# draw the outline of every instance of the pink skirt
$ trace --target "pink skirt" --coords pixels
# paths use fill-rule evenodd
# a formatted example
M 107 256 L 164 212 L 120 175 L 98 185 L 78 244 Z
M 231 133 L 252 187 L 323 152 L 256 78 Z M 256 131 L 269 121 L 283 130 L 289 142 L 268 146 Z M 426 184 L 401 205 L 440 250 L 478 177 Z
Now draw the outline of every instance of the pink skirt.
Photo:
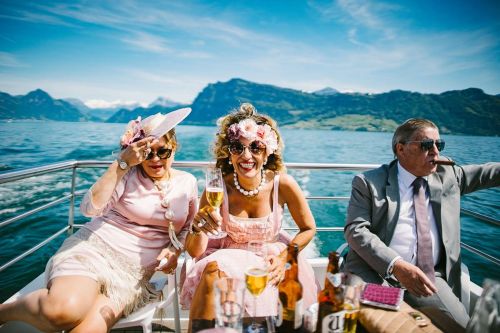
M 186 278 L 182 287 L 180 298 L 180 303 L 184 309 L 190 308 L 192 299 L 195 291 L 200 281 L 203 272 L 207 263 L 216 261 L 220 270 L 228 276 L 245 280 L 244 273 L 247 268 L 252 265 L 252 257 L 248 255 L 246 248 L 247 244 L 232 243 L 229 248 L 219 249 L 207 249 L 208 255 L 194 263 L 190 269 L 186 274 Z M 268 285 L 262 294 L 257 297 L 256 306 L 254 306 L 254 300 L 252 295 L 247 290 L 245 294 L 245 308 L 247 316 L 263 316 L 276 315 L 277 311 L 278 295 L 277 287 Z M 304 309 L 317 301 L 317 286 L 314 275 L 313 269 L 304 257 L 299 253 L 299 279 L 303 287 L 303 303 Z M 281 242 L 268 243 L 268 251 L 269 255 L 277 255 L 285 249 L 286 245 Z

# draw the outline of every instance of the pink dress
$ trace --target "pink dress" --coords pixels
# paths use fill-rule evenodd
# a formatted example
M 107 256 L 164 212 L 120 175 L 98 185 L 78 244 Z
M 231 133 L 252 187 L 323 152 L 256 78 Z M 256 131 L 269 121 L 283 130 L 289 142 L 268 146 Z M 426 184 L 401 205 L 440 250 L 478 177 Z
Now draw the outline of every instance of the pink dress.
M 199 257 L 187 273 L 181 292 L 180 301 L 184 309 L 189 308 L 195 291 L 205 267 L 208 262 L 217 261 L 219 269 L 229 276 L 244 279 L 244 272 L 251 264 L 252 257 L 248 255 L 247 243 L 252 240 L 268 240 L 268 255 L 276 255 L 285 249 L 291 238 L 286 232 L 281 230 L 283 208 L 279 205 L 278 200 L 279 174 L 274 177 L 273 201 L 273 208 L 269 216 L 257 218 L 243 218 L 230 215 L 227 200 L 223 201 L 222 212 L 223 221 L 228 237 L 218 240 L 211 239 L 204 254 Z M 275 315 L 277 311 L 278 292 L 276 287 L 268 285 L 265 290 L 257 299 L 257 306 L 254 310 L 253 297 L 247 291 L 245 297 L 245 309 L 247 314 L 259 316 Z M 299 253 L 299 279 L 303 286 L 303 293 L 304 309 L 317 301 L 317 289 L 313 269 L 304 257 Z M 226 198 L 228 192 L 224 189 Z M 267 232 L 270 228 L 271 232 Z
M 197 182 L 195 176 L 183 171 L 177 171 L 170 180 L 168 196 L 173 214 L 172 218 L 167 221 L 164 215 L 166 210 L 161 204 L 161 195 L 151 179 L 138 167 L 134 167 L 123 177 L 116 187 L 111 198 L 105 207 L 95 207 L 92 197 L 92 189 L 88 190 L 82 201 L 80 208 L 84 216 L 93 218 L 74 234 L 66 239 L 60 249 L 47 263 L 45 274 L 47 283 L 54 278 L 62 276 L 85 276 L 97 281 L 101 290 L 119 309 L 123 308 L 125 316 L 158 296 L 148 283 L 158 263 L 157 257 L 162 249 L 171 246 L 168 229 L 169 223 L 172 222 L 178 239 L 183 245 L 197 209 Z

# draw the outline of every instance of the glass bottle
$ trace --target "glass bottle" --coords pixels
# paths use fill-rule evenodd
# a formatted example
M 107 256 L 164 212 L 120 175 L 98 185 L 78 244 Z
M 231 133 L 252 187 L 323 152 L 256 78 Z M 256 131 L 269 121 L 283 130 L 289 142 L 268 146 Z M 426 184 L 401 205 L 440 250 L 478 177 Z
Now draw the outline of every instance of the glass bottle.
M 344 300 L 342 280 L 342 273 L 339 272 L 339 254 L 333 251 L 329 253 L 329 262 L 326 275 L 324 289 L 318 293 L 318 302 L 319 306 L 316 333 L 342 333 L 343 331 L 345 310 L 344 309 Z
M 279 304 L 277 325 L 277 332 L 298 332 L 301 330 L 303 323 L 303 288 L 298 278 L 298 255 L 299 249 L 298 245 L 294 243 L 290 243 L 288 247 L 287 262 L 285 268 L 285 276 L 278 286 L 279 294 Z

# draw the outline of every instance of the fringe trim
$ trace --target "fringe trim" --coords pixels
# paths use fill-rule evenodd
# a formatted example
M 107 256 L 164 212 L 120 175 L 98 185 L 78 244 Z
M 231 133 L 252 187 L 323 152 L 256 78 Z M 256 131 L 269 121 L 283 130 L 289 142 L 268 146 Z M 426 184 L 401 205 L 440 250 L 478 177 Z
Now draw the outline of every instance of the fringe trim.
M 89 230 L 82 227 L 78 232 L 66 239 L 56 254 L 51 258 L 47 264 L 45 274 L 47 280 L 51 277 L 53 269 L 69 258 L 78 260 L 83 266 L 98 277 L 98 282 L 101 293 L 110 299 L 117 309 L 123 309 L 124 317 L 149 303 L 160 299 L 161 295 L 161 291 L 156 291 L 149 281 L 154 272 L 154 266 L 145 268 L 138 265 L 131 264 L 126 256 L 114 250 L 99 237 Z M 92 252 L 99 257 L 98 261 L 85 255 L 85 252 Z

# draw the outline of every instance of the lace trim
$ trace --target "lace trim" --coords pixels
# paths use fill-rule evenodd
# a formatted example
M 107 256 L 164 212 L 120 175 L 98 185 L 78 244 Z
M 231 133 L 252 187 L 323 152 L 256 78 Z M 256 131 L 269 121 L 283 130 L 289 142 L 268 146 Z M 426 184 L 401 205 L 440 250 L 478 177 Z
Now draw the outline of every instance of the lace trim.
M 46 270 L 46 277 L 50 277 L 52 272 L 53 268 L 62 263 L 69 258 L 78 260 L 83 266 L 98 277 L 98 282 L 101 293 L 109 298 L 118 309 L 123 309 L 124 316 L 128 315 L 152 301 L 160 299 L 161 291 L 156 291 L 149 281 L 154 272 L 154 266 L 148 267 L 143 267 L 130 263 L 126 256 L 114 250 L 99 237 L 87 229 L 83 228 L 66 240 L 56 254 L 49 260 Z M 97 262 L 82 254 L 82 247 L 86 252 L 90 251 L 98 254 L 100 260 Z

